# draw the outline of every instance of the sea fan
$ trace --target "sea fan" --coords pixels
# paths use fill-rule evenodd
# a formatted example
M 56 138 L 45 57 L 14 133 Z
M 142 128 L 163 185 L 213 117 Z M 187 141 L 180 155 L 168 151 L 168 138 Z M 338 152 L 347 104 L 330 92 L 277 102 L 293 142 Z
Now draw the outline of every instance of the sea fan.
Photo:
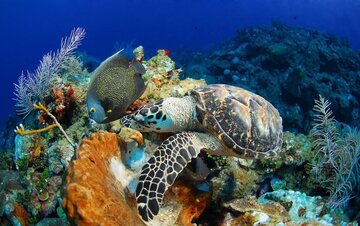
M 19 78 L 18 84 L 14 84 L 15 88 L 14 92 L 16 104 L 15 105 L 17 113 L 25 117 L 34 109 L 32 104 L 43 101 L 44 96 L 48 94 L 48 91 L 51 87 L 51 78 L 62 68 L 63 64 L 65 58 L 69 57 L 74 54 L 74 50 L 79 46 L 81 41 L 85 35 L 85 30 L 82 28 L 76 28 L 71 32 L 70 36 L 65 38 L 61 40 L 61 45 L 60 49 L 55 52 L 50 52 L 44 55 L 38 67 L 34 73 L 27 72 L 27 74 L 22 73 Z
M 333 164 L 334 161 L 335 151 L 337 147 L 337 140 L 336 138 L 338 135 L 336 131 L 336 121 L 333 116 L 330 108 L 329 107 L 331 103 L 320 95 L 319 100 L 315 100 L 314 111 L 318 114 L 316 114 L 314 119 L 315 123 L 313 128 L 311 134 L 315 139 L 313 143 L 315 148 L 317 151 L 317 156 L 319 161 L 315 167 L 315 171 L 317 175 L 320 174 L 324 164 L 328 163 Z
M 354 195 L 355 189 L 360 183 L 360 134 L 357 129 L 353 129 L 344 134 L 340 135 L 337 131 L 336 120 L 335 120 L 329 107 L 331 103 L 320 96 L 319 100 L 315 100 L 314 111 L 317 113 L 314 120 L 315 122 L 311 135 L 314 139 L 314 146 L 317 153 L 316 157 L 317 163 L 314 167 L 315 173 L 319 182 L 324 184 L 328 189 L 330 194 L 327 205 L 331 208 L 345 207 L 348 202 Z M 332 176 L 322 180 L 319 176 L 327 165 L 326 170 L 332 171 L 326 175 L 331 175 Z
M 16 98 L 13 99 L 17 102 L 15 106 L 17 107 L 17 113 L 20 114 L 24 114 L 26 115 L 30 113 L 33 108 L 32 96 L 29 92 L 28 85 L 28 81 L 32 78 L 30 77 L 28 72 L 28 76 L 27 76 L 22 73 L 20 77 L 19 76 L 18 84 L 13 84 L 15 85 L 15 89 L 14 93 L 16 97 Z
M 335 172 L 334 177 L 331 178 L 331 186 L 329 187 L 330 195 L 328 202 L 328 205 L 333 208 L 342 207 L 346 205 L 349 200 L 355 195 L 356 189 L 360 184 L 360 134 L 357 129 L 353 129 L 347 133 L 344 138 L 338 140 L 339 147 L 335 160 L 333 167 Z

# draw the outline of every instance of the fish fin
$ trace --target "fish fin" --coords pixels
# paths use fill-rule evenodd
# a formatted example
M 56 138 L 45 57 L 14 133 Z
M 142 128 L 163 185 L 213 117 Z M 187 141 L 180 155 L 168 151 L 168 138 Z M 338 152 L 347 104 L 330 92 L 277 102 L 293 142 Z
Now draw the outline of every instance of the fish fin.
M 119 55 L 124 49 L 124 48 L 120 50 L 114 54 L 113 53 L 113 57 L 115 55 Z
M 129 66 L 129 59 L 125 55 L 121 55 L 121 52 L 125 49 L 121 49 L 121 50 L 115 53 L 106 59 L 102 64 L 103 65 L 107 67 L 115 64 L 121 66 L 119 67 L 128 68 Z
M 137 60 L 135 59 L 131 66 L 135 71 L 136 72 L 135 75 L 140 76 L 144 74 L 145 74 L 146 71 L 144 66 Z
M 106 97 L 102 100 L 100 100 L 101 106 L 105 109 L 103 110 L 108 109 L 106 110 L 112 109 L 114 108 L 114 104 L 112 100 L 110 98 Z
M 122 49 L 120 50 L 109 57 L 104 61 L 109 61 L 113 59 L 114 59 L 120 55 L 120 53 L 125 49 Z
M 129 68 L 129 61 L 128 57 L 127 57 L 123 55 L 118 55 L 115 57 L 117 57 L 116 59 L 121 67 L 126 68 L 126 69 Z

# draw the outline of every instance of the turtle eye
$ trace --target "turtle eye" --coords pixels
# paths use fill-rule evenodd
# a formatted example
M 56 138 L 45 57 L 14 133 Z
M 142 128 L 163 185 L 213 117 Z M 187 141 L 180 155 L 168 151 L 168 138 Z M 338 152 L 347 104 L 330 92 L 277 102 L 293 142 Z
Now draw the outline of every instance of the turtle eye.
M 90 107 L 90 112 L 93 113 L 95 113 L 96 109 L 92 107 L 91 109 Z

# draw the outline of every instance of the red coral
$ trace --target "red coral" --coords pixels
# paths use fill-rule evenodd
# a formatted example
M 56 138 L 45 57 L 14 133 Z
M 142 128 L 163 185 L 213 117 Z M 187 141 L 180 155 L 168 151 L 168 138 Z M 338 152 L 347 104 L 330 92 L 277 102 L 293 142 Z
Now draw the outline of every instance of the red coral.
M 71 104 L 73 101 L 73 96 L 75 92 L 73 88 L 68 84 L 64 84 L 61 88 L 53 88 L 52 91 L 56 99 L 52 101 L 54 107 L 51 108 L 56 112 L 56 117 L 60 120 L 64 119 L 69 111 L 71 111 Z
M 23 206 L 19 204 L 15 204 L 14 207 L 14 211 L 13 209 L 12 215 L 18 220 L 20 224 L 25 226 L 29 225 L 28 221 L 29 215 Z
M 68 92 L 68 95 L 71 96 L 74 94 L 74 89 L 72 88 L 70 88 Z

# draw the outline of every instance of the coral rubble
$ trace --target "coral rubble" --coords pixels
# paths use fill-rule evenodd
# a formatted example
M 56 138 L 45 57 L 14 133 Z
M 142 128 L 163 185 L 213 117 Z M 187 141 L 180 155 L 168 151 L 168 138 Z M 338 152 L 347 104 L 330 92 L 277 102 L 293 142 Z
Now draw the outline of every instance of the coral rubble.
M 240 224 L 259 225 L 273 225 L 290 222 L 290 216 L 284 207 L 277 203 L 269 203 L 261 205 L 257 202 L 256 198 L 252 197 L 248 197 L 241 199 L 234 199 L 228 202 L 224 203 L 224 207 L 230 209 L 231 214 L 227 215 L 224 223 L 228 225 Z

